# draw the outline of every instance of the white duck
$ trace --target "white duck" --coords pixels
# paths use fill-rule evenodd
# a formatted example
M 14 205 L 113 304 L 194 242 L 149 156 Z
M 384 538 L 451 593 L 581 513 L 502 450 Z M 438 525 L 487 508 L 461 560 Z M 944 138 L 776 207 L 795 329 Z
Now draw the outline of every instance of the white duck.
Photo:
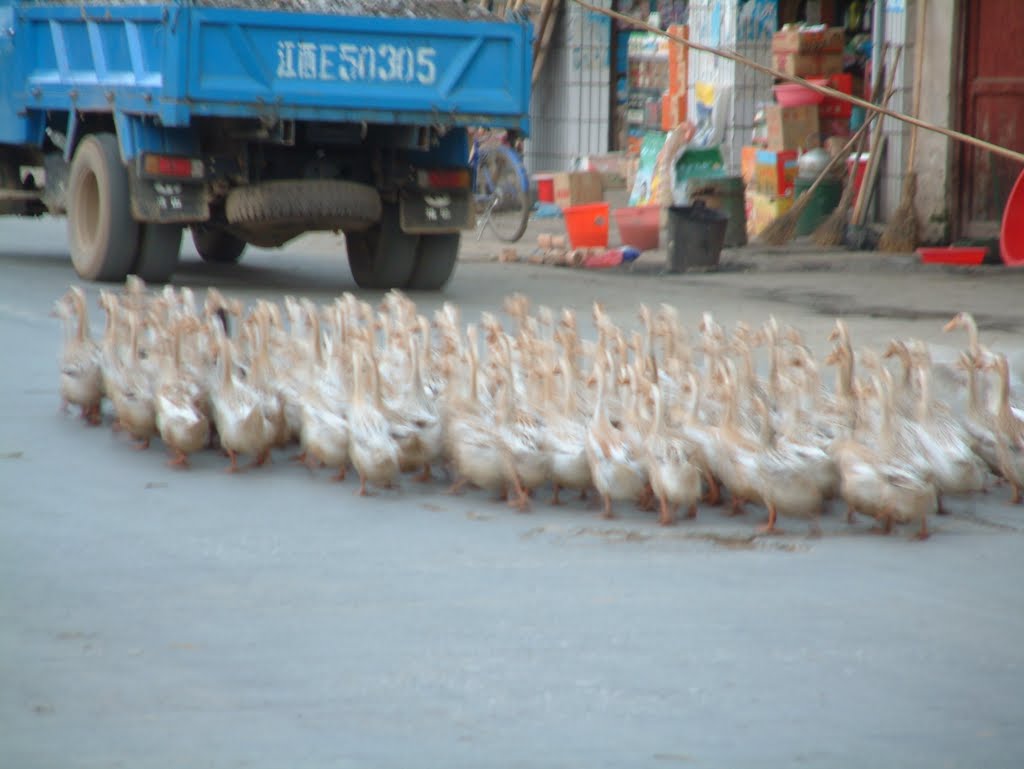
M 230 458 L 228 472 L 235 473 L 240 470 L 237 460 L 238 454 L 250 454 L 256 457 L 254 464 L 259 465 L 266 461 L 276 436 L 276 431 L 273 424 L 264 413 L 264 396 L 246 382 L 239 381 L 236 376 L 234 361 L 235 355 L 233 342 L 221 332 L 217 339 L 220 355 L 220 380 L 210 394 L 215 423 L 220 443 Z
M 77 287 L 71 287 L 66 295 L 55 305 L 53 314 L 63 319 L 65 327 L 65 338 L 59 361 L 60 367 L 60 388 L 63 412 L 69 404 L 80 407 L 82 418 L 91 425 L 100 424 L 101 405 L 103 393 L 103 384 L 99 348 L 90 336 L 86 304 L 83 292 Z
M 654 403 L 653 421 L 645 444 L 648 473 L 651 487 L 660 505 L 659 523 L 665 526 L 674 524 L 676 512 L 681 508 L 687 509 L 687 518 L 695 519 L 697 515 L 697 503 L 702 493 L 702 474 L 700 468 L 691 459 L 692 444 L 681 438 L 675 437 L 668 432 L 665 421 L 664 407 L 660 387 L 652 386 L 651 393 Z
M 189 467 L 189 455 L 202 449 L 209 443 L 211 430 L 209 419 L 203 407 L 206 397 L 205 388 L 187 372 L 182 361 L 182 335 L 185 330 L 194 331 L 198 326 L 198 320 L 184 316 L 172 326 L 172 354 L 164 359 L 164 366 L 156 395 L 156 425 L 162 440 L 175 454 L 169 462 L 170 466 Z
M 350 460 L 360 476 L 359 496 L 368 496 L 367 483 L 388 487 L 394 485 L 400 473 L 399 449 L 383 405 L 379 375 L 373 365 L 369 366 L 371 383 L 370 393 L 366 393 L 366 375 L 364 367 L 369 358 L 365 351 L 357 349 L 352 351 L 353 389 L 349 412 L 349 448 Z
M 604 501 L 603 517 L 609 519 L 614 518 L 613 501 L 636 500 L 644 491 L 648 482 L 643 446 L 632 439 L 627 431 L 616 427 L 611 423 L 606 402 L 611 365 L 610 359 L 606 359 L 606 365 L 595 372 L 598 387 L 594 413 L 588 428 L 586 446 L 594 485 Z

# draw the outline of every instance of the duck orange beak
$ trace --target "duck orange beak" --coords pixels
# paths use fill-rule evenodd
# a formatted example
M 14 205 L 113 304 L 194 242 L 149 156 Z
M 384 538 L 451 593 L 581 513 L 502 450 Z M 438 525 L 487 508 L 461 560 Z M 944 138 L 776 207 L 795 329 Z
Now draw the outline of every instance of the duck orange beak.
M 943 332 L 946 333 L 958 329 L 960 326 L 960 322 L 958 318 L 954 318 L 944 325 Z

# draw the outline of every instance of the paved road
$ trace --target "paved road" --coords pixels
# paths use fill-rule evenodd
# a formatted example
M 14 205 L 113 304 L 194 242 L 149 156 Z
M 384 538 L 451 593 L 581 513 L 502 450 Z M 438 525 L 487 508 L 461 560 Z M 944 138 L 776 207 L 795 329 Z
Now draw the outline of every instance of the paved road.
M 229 478 L 219 456 L 202 456 L 190 473 L 169 470 L 159 449 L 138 453 L 112 434 L 57 415 L 56 323 L 45 315 L 72 278 L 59 222 L 0 222 L 0 522 L 0 767 L 554 767 L 693 766 L 716 767 L 1019 767 L 1024 765 L 1024 509 L 1009 508 L 1004 489 L 977 500 L 956 501 L 927 544 L 872 537 L 829 516 L 823 539 L 752 540 L 757 514 L 732 522 L 704 509 L 698 524 L 660 530 L 648 515 L 628 512 L 610 525 L 580 506 L 516 514 L 478 494 L 449 498 L 438 485 L 356 499 L 352 483 L 337 485 L 278 459 L 268 470 Z M 639 301 L 674 301 L 689 320 L 708 307 L 727 320 L 761 321 L 770 312 L 802 326 L 820 348 L 833 310 L 848 312 L 857 343 L 878 343 L 901 333 L 958 345 L 938 332 L 942 316 L 965 307 L 985 316 L 993 342 L 1010 346 L 1017 330 L 1018 276 L 863 269 L 845 262 L 840 273 L 764 254 L 748 257 L 758 270 L 702 276 L 596 275 L 520 265 L 464 264 L 448 293 L 471 316 L 518 289 L 548 303 L 586 308 L 597 297 L 625 322 Z M 210 270 L 188 256 L 178 283 L 212 285 L 248 297 L 303 293 L 321 301 L 352 286 L 331 238 L 301 240 L 286 253 L 256 252 L 238 270 Z

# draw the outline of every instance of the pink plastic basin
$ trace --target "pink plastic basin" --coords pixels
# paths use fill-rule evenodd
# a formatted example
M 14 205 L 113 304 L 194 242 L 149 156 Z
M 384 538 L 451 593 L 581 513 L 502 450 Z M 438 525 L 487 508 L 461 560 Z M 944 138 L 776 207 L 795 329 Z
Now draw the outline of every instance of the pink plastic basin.
M 660 240 L 660 221 L 661 209 L 659 205 L 648 205 L 635 207 L 616 209 L 614 213 L 620 236 L 621 243 L 642 250 L 650 250 L 658 248 Z

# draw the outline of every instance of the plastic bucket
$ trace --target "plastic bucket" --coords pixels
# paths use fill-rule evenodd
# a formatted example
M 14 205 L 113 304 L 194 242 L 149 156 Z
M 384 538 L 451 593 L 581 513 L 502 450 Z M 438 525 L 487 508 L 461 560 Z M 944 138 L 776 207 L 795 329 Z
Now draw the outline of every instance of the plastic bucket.
M 1019 267 L 1024 266 L 1024 171 L 1018 178 L 1007 201 L 1001 225 L 1000 240 L 1000 249 L 1003 262 L 1009 266 Z
M 826 178 L 821 183 L 798 220 L 796 232 L 798 236 L 811 234 L 825 218 L 827 218 L 838 205 L 842 194 L 843 183 L 841 179 Z M 799 199 L 812 185 L 815 181 L 798 177 L 795 181 L 795 199 Z
M 600 202 L 563 208 L 563 215 L 571 248 L 607 247 L 609 238 L 610 203 Z
M 730 217 L 699 202 L 692 206 L 673 206 L 669 208 L 668 231 L 669 242 L 668 247 L 669 272 L 680 272 L 693 268 L 706 268 L 718 266 Z
M 724 213 L 729 217 L 724 244 L 729 247 L 745 246 L 747 242 L 745 185 L 742 176 L 723 176 L 721 177 L 701 178 L 697 177 L 690 179 L 688 183 L 689 204 L 703 203 L 708 207 Z
M 550 203 L 554 203 L 554 176 L 549 174 L 539 174 L 534 177 L 537 185 L 537 199 L 539 202 Z
M 620 236 L 620 240 L 623 245 L 631 246 L 642 251 L 658 248 L 660 240 L 660 218 L 661 208 L 657 205 L 616 209 L 614 213 Z

